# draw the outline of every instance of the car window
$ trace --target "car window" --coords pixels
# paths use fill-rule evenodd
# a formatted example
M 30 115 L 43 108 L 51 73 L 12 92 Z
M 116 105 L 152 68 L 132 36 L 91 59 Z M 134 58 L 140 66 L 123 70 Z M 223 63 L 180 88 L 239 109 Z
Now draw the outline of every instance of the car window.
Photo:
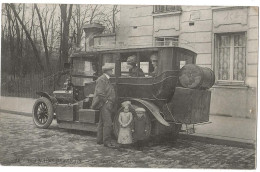
M 140 67 L 143 71 L 145 75 L 145 77 L 151 77 L 151 73 L 154 71 L 154 67 L 151 61 L 150 57 L 154 54 L 156 54 L 156 52 L 152 52 L 148 51 L 150 52 L 141 52 L 140 55 Z
M 120 56 L 121 70 L 121 76 L 127 76 L 131 75 L 129 73 L 129 67 L 127 63 L 127 58 L 131 56 L 136 56 L 136 53 L 121 53 Z
M 98 74 L 97 73 L 97 62 L 88 61 L 80 59 L 74 59 L 73 62 L 72 79 L 72 83 L 77 86 L 84 86 L 86 82 L 87 83 L 94 82 L 92 81 L 96 80 Z
M 129 76 L 129 69 L 127 64 L 128 63 L 124 61 L 122 62 L 121 60 L 121 76 Z
M 108 54 L 103 54 L 102 59 L 102 66 L 106 65 L 104 64 L 108 64 L 108 65 L 113 67 L 114 69 L 113 70 L 113 74 L 115 74 L 115 68 L 116 58 L 116 54 L 110 54 L 112 53 Z
M 95 76 L 97 72 L 97 67 L 95 62 L 80 60 L 82 59 L 77 59 L 73 60 L 73 68 L 72 75 L 80 75 L 91 76 Z
M 144 62 L 140 62 L 140 67 L 145 74 L 147 75 L 149 72 L 149 63 L 151 62 L 147 61 L 142 61 Z

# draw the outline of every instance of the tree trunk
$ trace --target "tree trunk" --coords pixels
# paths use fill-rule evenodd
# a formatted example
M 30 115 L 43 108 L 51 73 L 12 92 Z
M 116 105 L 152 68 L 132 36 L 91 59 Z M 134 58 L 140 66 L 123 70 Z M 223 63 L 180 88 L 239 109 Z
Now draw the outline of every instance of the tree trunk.
M 72 9 L 73 5 L 71 4 L 70 4 L 68 13 L 68 17 L 67 14 L 67 5 L 65 4 L 61 4 L 60 6 L 61 12 L 61 16 L 63 23 L 63 28 L 62 39 L 61 54 L 62 58 L 60 59 L 62 59 L 61 63 L 64 64 L 62 63 L 68 62 L 68 53 L 69 47 L 68 43 L 69 39 L 69 26 L 71 18 L 72 13 Z
M 15 16 L 18 20 L 22 27 L 25 32 L 26 36 L 30 42 L 34 52 L 36 59 L 37 59 L 38 65 L 40 69 L 41 70 L 45 69 L 44 68 L 41 61 L 38 50 L 37 49 L 26 27 L 20 18 L 17 12 L 16 11 L 14 4 L 8 4 L 12 10 Z
M 112 29 L 112 33 L 115 33 L 115 26 L 116 28 L 115 24 L 116 26 L 115 21 L 115 17 L 117 6 L 118 5 L 114 5 L 113 8 L 112 21 L 113 24 Z
M 80 9 L 80 5 L 77 5 L 77 36 L 76 43 L 77 47 L 80 47 L 81 38 L 82 34 L 81 36 L 82 31 L 81 33 L 81 27 L 80 22 L 81 24 L 80 14 L 81 16 Z
M 22 51 L 22 45 L 21 41 L 22 41 L 21 39 L 20 30 L 17 20 L 17 19 L 15 20 L 16 26 L 16 37 L 17 35 L 16 42 L 16 49 L 15 54 L 16 52 L 15 59 L 15 69 L 16 75 L 20 76 L 19 75 L 21 74 L 21 69 L 20 71 L 21 67 Z
M 50 64 L 49 55 L 47 44 L 47 39 L 44 33 L 43 25 L 42 22 L 42 18 L 39 10 L 37 4 L 34 5 L 35 8 L 39 19 L 41 32 L 42 36 L 43 43 L 45 51 L 46 65 L 47 73 L 50 74 L 51 72 L 51 68 Z
M 11 58 L 10 57 L 11 61 L 11 64 L 13 64 L 13 70 L 11 71 L 15 79 L 15 64 L 14 51 L 15 45 L 14 47 L 14 42 L 11 29 L 11 16 L 8 6 L 4 6 L 6 7 L 7 15 L 8 23 L 8 27 L 9 43 L 9 47 Z

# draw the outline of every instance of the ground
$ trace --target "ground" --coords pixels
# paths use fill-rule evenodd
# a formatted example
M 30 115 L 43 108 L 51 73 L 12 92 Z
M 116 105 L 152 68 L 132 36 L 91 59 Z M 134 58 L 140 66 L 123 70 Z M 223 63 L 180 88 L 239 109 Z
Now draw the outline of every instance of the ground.
M 96 144 L 96 138 L 95 133 L 83 132 L 70 130 L 60 129 L 54 121 L 49 129 L 39 129 L 34 126 L 32 118 L 14 114 L 0 113 L 0 161 L 1 165 L 24 166 L 63 166 L 94 167 L 127 167 L 178 168 L 209 168 L 242 169 L 255 169 L 255 150 L 251 148 L 206 143 L 201 141 L 193 141 L 189 139 L 180 139 L 176 141 L 165 141 L 146 147 L 143 151 L 139 151 L 132 148 L 124 149 L 113 149 L 104 147 Z

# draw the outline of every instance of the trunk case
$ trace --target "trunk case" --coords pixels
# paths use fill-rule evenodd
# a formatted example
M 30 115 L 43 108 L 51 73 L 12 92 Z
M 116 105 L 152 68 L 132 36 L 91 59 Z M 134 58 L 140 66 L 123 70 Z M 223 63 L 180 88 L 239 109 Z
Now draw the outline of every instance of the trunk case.
M 57 120 L 62 121 L 75 121 L 76 119 L 76 115 L 78 112 L 78 105 L 76 104 L 58 104 L 56 108 L 56 110 Z
M 80 109 L 79 112 L 79 122 L 92 123 L 98 123 L 99 117 L 99 112 L 98 110 L 88 109 Z
M 211 92 L 208 90 L 201 90 L 185 88 L 180 87 L 176 87 L 176 89 L 173 97 L 170 103 L 168 103 L 168 107 L 165 105 L 163 109 L 165 116 L 166 120 L 171 121 L 176 121 L 185 124 L 193 124 L 207 122 L 209 121 L 210 101 L 211 101 Z M 171 113 L 168 113 L 170 109 Z

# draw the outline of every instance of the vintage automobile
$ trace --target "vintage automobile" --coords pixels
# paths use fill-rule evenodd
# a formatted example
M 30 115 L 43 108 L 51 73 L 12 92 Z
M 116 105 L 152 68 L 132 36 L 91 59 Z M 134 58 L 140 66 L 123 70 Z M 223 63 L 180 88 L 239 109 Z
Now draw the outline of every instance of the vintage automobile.
M 115 112 L 113 118 L 113 133 L 117 137 L 119 129 L 118 115 L 123 109 L 120 104 L 125 101 L 130 101 L 132 105 L 131 111 L 135 117 L 135 109 L 141 107 L 146 110 L 146 139 L 156 136 L 165 134 L 170 135 L 173 139 L 177 136 L 181 129 L 182 124 L 195 124 L 209 122 L 209 114 L 211 93 L 209 89 L 214 84 L 215 78 L 212 70 L 195 65 L 196 59 L 196 53 L 186 49 L 178 47 L 150 47 L 148 48 L 136 48 L 105 50 L 99 50 L 88 52 L 82 52 L 74 53 L 70 60 L 70 63 L 65 64 L 66 68 L 71 72 L 66 82 L 64 89 L 55 91 L 51 94 L 44 92 L 37 92 L 40 97 L 35 103 L 33 109 L 33 120 L 36 126 L 40 128 L 48 128 L 55 117 L 60 128 L 72 129 L 90 131 L 96 131 L 99 118 L 99 111 L 90 109 L 95 88 L 95 81 L 102 73 L 102 66 L 106 63 L 115 67 L 114 76 L 110 79 L 116 91 L 116 103 Z M 141 68 L 145 72 L 145 77 L 130 77 L 126 62 L 128 57 L 134 54 L 137 58 L 137 66 Z M 158 57 L 157 70 L 157 75 L 153 76 L 149 75 L 153 72 L 154 68 L 150 58 L 154 53 Z

